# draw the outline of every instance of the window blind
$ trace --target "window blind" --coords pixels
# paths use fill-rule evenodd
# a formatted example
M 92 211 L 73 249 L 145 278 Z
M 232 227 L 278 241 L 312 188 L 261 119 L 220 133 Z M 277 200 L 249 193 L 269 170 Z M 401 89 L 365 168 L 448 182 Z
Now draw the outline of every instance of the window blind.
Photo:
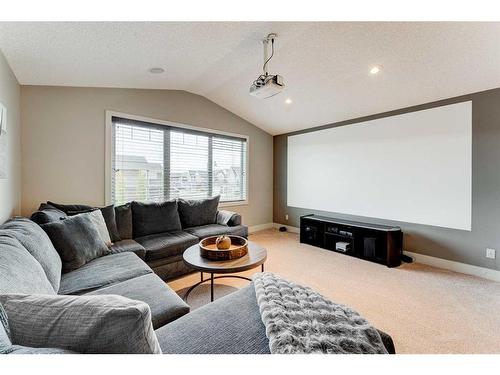
M 170 194 L 170 198 L 199 199 L 210 197 L 209 188 L 209 167 L 208 163 L 209 155 L 209 137 L 207 136 L 192 134 L 187 134 L 181 131 L 170 131 L 170 182 L 169 186 Z
M 246 199 L 246 143 L 240 141 L 223 138 L 212 137 L 212 173 L 211 177 L 212 181 L 212 195 L 221 195 L 221 201 L 234 201 Z
M 122 204 L 132 200 L 157 202 L 176 198 L 193 199 L 201 199 L 220 195 L 223 202 L 245 201 L 247 197 L 247 144 L 246 139 L 175 127 L 114 117 L 112 121 L 114 145 L 112 159 L 112 199 L 115 204 Z

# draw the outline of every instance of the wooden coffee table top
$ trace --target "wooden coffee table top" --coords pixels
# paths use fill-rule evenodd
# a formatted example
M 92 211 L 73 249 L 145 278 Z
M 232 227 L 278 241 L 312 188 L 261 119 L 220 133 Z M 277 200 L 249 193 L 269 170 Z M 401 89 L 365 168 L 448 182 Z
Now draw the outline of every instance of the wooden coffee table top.
M 235 273 L 245 271 L 256 267 L 262 264 L 266 261 L 267 255 L 267 250 L 255 243 L 248 241 L 248 253 L 244 256 L 240 258 L 232 260 L 217 260 L 217 261 L 205 259 L 200 256 L 199 243 L 190 247 L 184 252 L 183 257 L 184 261 L 191 267 L 199 271 L 211 273 L 223 274 L 224 273 Z

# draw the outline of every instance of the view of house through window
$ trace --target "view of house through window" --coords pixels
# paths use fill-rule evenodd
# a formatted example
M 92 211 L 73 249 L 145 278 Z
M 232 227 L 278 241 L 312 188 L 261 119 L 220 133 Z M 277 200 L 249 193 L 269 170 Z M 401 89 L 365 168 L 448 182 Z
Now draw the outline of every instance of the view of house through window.
M 221 195 L 221 202 L 246 201 L 246 170 L 247 146 L 246 139 L 159 125 L 152 124 L 113 117 L 114 153 L 112 159 L 112 199 L 115 204 L 122 204 L 133 200 L 157 202 L 175 198 L 200 199 Z

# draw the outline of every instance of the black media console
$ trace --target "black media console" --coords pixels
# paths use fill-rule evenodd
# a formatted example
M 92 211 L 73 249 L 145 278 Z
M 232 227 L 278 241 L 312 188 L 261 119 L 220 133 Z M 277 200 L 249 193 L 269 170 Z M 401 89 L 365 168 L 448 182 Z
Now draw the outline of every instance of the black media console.
M 346 254 L 352 256 L 385 265 L 389 267 L 395 267 L 399 266 L 401 262 L 402 246 L 402 233 L 401 228 L 395 227 L 351 221 L 338 219 L 315 215 L 306 215 L 300 217 L 300 242 Z

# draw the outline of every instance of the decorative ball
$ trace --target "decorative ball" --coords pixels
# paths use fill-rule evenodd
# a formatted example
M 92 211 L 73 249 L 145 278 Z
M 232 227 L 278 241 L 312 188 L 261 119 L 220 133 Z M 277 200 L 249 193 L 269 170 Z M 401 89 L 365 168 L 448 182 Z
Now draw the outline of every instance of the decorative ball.
M 216 245 L 217 249 L 224 250 L 226 250 L 230 248 L 231 244 L 231 240 L 229 236 L 225 235 L 220 235 L 222 236 L 218 236 L 216 240 Z

